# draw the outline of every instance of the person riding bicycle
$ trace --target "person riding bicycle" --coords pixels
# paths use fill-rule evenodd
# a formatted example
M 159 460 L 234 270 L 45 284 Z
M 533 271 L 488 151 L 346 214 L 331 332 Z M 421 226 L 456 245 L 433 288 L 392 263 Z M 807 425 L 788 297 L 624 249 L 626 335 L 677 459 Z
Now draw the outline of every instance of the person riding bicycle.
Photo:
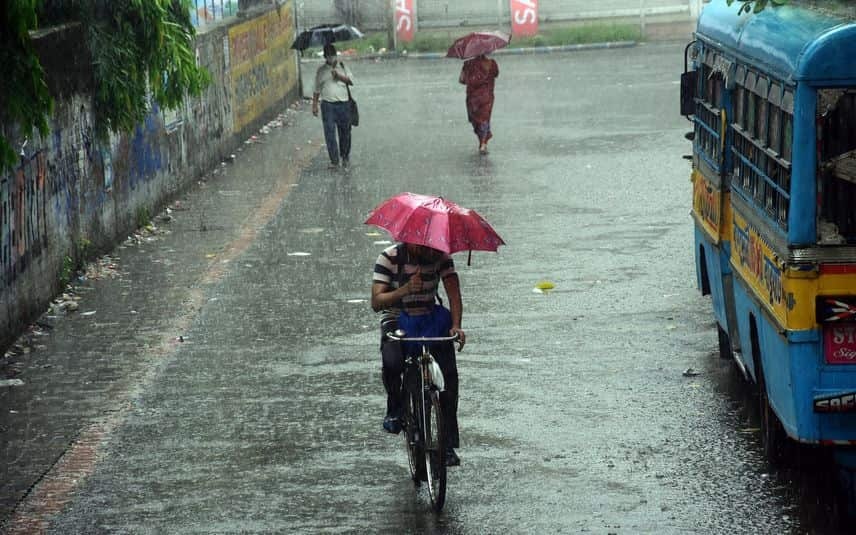
M 397 434 L 401 431 L 402 401 L 402 374 L 404 370 L 404 353 L 400 342 L 389 340 L 385 334 L 399 329 L 399 319 L 416 318 L 437 324 L 448 323 L 441 328 L 445 331 L 432 336 L 458 336 L 459 350 L 463 348 L 466 340 L 465 332 L 461 328 L 462 302 L 458 277 L 451 256 L 443 252 L 426 246 L 409 243 L 398 243 L 385 249 L 378 257 L 374 267 L 371 302 L 374 312 L 382 312 L 381 329 L 382 378 L 387 394 L 387 411 L 382 426 L 388 433 Z M 458 375 L 453 342 L 435 344 L 429 349 L 442 370 L 446 389 L 439 395 L 446 425 L 447 449 L 447 466 L 459 466 L 460 460 L 454 450 L 459 444 L 457 415 L 458 397 Z M 441 279 L 449 302 L 449 311 L 435 309 L 439 300 L 438 290 Z

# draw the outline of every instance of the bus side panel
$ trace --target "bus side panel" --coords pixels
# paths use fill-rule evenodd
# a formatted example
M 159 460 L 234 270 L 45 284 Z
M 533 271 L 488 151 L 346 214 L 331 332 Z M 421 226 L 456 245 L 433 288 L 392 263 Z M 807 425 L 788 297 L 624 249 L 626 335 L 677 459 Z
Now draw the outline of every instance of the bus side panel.
M 803 442 L 839 443 L 856 444 L 856 412 L 820 413 L 814 410 L 814 399 L 856 392 L 856 365 L 826 365 L 823 360 L 823 344 L 816 331 L 793 331 L 791 335 L 790 349 L 791 365 L 791 376 L 793 381 L 797 423 L 796 436 Z M 807 340 L 803 342 L 796 339 Z
M 814 392 L 818 384 L 821 353 L 815 331 L 793 331 L 791 335 L 790 347 L 791 375 L 793 386 L 793 401 L 795 405 L 795 415 L 796 427 L 793 431 L 786 426 L 788 434 L 804 442 L 817 442 L 826 435 L 821 429 L 819 415 L 813 412 L 813 402 Z M 805 342 L 798 342 L 797 339 L 805 339 Z
M 748 290 L 744 281 L 736 275 L 733 283 L 738 330 L 746 366 L 757 384 L 760 380 L 754 356 L 757 352 L 763 372 L 770 404 L 790 436 L 797 439 L 797 417 L 794 404 L 794 386 L 791 380 L 791 363 L 787 339 L 779 333 L 779 329 Z M 753 347 L 752 332 L 753 319 L 757 338 L 757 347 Z
M 720 248 L 713 244 L 707 239 L 706 234 L 695 227 L 695 253 L 697 284 L 700 291 L 705 287 L 703 277 L 707 277 L 707 287 L 710 292 L 715 319 L 727 332 L 728 330 L 723 279 L 727 274 L 723 273 L 723 256 Z M 727 247 L 725 247 L 725 255 L 730 254 Z M 726 266 L 728 256 L 724 256 Z M 728 245 L 725 241 L 720 245 Z M 704 259 L 702 260 L 702 250 Z

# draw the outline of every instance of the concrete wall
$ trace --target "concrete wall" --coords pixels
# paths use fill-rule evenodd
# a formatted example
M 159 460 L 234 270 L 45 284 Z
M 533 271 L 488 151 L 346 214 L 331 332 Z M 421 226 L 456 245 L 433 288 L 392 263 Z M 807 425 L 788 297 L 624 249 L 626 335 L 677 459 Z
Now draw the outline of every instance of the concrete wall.
M 92 79 L 81 27 L 73 25 L 40 33 L 35 40 L 55 103 L 48 136 L 25 141 L 16 135 L 16 125 L 0 125 L 0 129 L 23 151 L 19 167 L 0 177 L 0 349 L 6 347 L 28 323 L 45 311 L 51 298 L 60 291 L 59 280 L 67 258 L 76 260 L 85 248 L 90 254 L 111 249 L 137 227 L 141 214 L 153 214 L 207 170 L 219 164 L 242 141 L 299 96 L 297 58 L 289 47 L 294 38 L 294 6 L 291 0 L 278 7 L 262 5 L 244 16 L 212 27 L 197 36 L 196 45 L 199 61 L 211 73 L 212 83 L 201 97 L 187 99 L 179 110 L 163 111 L 154 106 L 146 120 L 130 133 L 112 135 L 108 141 L 97 141 L 93 127 Z
M 538 5 L 540 22 L 585 20 L 603 18 L 639 18 L 641 14 L 655 21 L 659 18 L 673 20 L 677 18 L 691 19 L 698 16 L 702 0 L 539 0 Z M 415 0 L 418 27 L 487 26 L 505 27 L 510 25 L 510 0 Z M 390 0 L 297 0 L 298 14 L 298 26 L 303 29 L 322 23 L 341 22 L 355 24 L 362 30 L 386 30 L 390 7 Z

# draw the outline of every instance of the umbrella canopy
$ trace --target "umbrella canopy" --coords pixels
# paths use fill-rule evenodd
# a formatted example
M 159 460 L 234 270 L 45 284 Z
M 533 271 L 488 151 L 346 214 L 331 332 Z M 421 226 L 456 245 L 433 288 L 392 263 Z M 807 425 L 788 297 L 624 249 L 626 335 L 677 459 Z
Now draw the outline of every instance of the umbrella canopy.
M 398 241 L 427 246 L 449 254 L 466 250 L 496 251 L 504 242 L 489 224 L 479 214 L 440 197 L 428 196 L 409 193 L 402 193 L 385 201 L 375 208 L 365 223 L 385 229 Z
M 509 34 L 497 31 L 489 32 L 473 32 L 462 37 L 456 40 L 448 50 L 446 57 L 465 59 L 469 59 L 483 54 L 487 54 L 504 47 L 508 45 L 511 38 Z
M 362 38 L 364 34 L 355 27 L 343 24 L 323 24 L 304 31 L 296 38 L 291 48 L 301 51 L 313 47 L 321 47 L 331 43 Z

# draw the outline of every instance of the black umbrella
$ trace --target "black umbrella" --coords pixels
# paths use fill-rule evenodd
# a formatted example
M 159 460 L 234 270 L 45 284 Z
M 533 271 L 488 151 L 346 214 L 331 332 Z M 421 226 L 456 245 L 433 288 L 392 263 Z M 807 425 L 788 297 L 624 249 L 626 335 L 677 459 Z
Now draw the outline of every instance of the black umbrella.
M 290 48 L 302 51 L 311 47 L 322 47 L 327 44 L 335 42 L 362 38 L 364 34 L 352 26 L 341 24 L 325 24 L 303 31 L 296 39 Z

